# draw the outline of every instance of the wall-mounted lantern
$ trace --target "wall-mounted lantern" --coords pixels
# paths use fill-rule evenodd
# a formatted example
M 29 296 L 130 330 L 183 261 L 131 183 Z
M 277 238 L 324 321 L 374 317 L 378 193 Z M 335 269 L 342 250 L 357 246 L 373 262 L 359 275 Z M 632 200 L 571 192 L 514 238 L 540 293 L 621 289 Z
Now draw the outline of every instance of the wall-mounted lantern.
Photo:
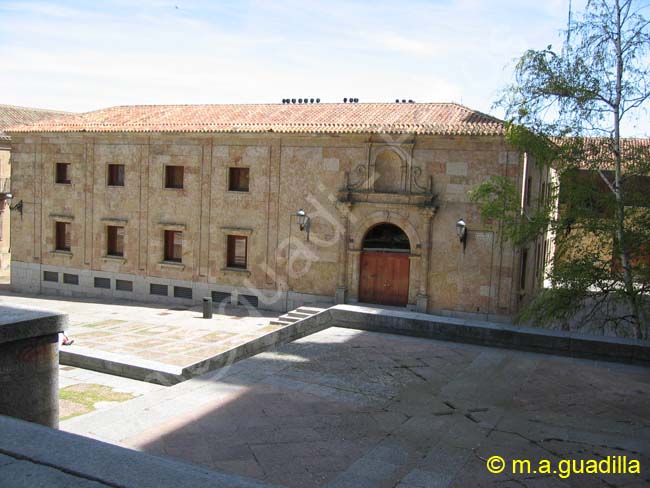
M 7 193 L 5 194 L 4 195 L 4 199 L 7 200 L 8 204 L 9 210 L 13 211 L 14 210 L 18 210 L 22 217 L 23 211 L 23 200 L 21 200 L 16 204 L 12 206 L 10 202 L 13 198 L 13 194 L 11 193 Z
M 456 231 L 460 241 L 461 242 L 463 246 L 463 250 L 467 249 L 466 248 L 467 240 L 467 227 L 465 222 L 462 218 L 456 222 Z
M 302 208 L 298 210 L 297 215 L 298 224 L 301 231 L 306 231 L 306 240 L 309 241 L 310 225 L 311 220 L 309 216 L 307 216 L 305 212 Z

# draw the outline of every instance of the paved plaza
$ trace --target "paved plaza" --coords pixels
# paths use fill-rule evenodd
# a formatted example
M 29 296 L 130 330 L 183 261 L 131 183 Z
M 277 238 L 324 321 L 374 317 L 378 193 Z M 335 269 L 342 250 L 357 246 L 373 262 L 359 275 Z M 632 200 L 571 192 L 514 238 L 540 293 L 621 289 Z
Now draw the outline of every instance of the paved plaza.
M 479 487 L 641 487 L 650 484 L 650 370 L 642 367 L 544 355 L 337 328 L 331 328 L 219 370 L 62 423 L 62 429 L 152 453 L 169 456 L 217 470 L 289 487 Z M 601 460 L 616 455 L 639 460 L 642 474 L 592 475 L 578 473 L 563 479 L 556 474 L 488 474 L 485 460 L 495 455 L 535 462 L 546 458 L 553 464 L 563 459 Z
M 170 387 L 64 366 L 60 370 L 61 429 L 71 432 L 277 486 L 342 488 L 387 487 L 409 488 L 440 487 L 638 487 L 650 485 L 650 370 L 645 367 L 545 355 L 333 327 Z M 211 320 L 202 319 L 198 308 L 172 308 L 131 302 L 105 303 L 16 295 L 2 291 L 0 304 L 30 305 L 69 313 L 75 345 L 120 355 L 173 363 L 213 354 L 216 349 L 266 333 L 272 317 L 249 315 L 247 310 L 227 307 Z M 556 468 L 561 460 L 604 460 L 613 455 L 640 461 L 641 474 L 576 474 L 562 478 L 556 473 L 487 473 L 486 460 L 495 455 L 511 460 L 550 461 Z
M 183 367 L 215 356 L 247 343 L 261 336 L 282 328 L 282 325 L 269 324 L 279 314 L 252 308 L 234 307 L 229 305 L 215 307 L 213 319 L 203 319 L 200 307 L 169 307 L 147 303 L 96 299 L 90 300 L 79 300 L 39 296 L 18 295 L 3 290 L 0 295 L 0 304 L 10 305 L 33 306 L 62 312 L 69 315 L 70 326 L 66 332 L 76 342 L 64 350 L 72 352 L 88 349 L 110 353 L 128 363 L 142 360 Z

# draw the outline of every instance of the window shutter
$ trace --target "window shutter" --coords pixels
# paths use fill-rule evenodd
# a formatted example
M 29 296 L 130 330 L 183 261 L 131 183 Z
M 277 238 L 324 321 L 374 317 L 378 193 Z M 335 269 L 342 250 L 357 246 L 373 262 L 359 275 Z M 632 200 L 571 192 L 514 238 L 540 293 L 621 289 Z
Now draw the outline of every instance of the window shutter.
M 182 232 L 173 232 L 173 258 L 180 261 L 182 258 Z
M 117 227 L 116 229 L 115 248 L 118 254 L 123 256 L 124 252 L 124 234 L 125 232 L 124 227 Z
M 172 258 L 172 254 L 173 238 L 171 231 L 164 231 L 164 256 L 165 260 L 168 260 Z
M 70 250 L 71 248 L 71 224 L 69 223 L 65 223 L 63 224 L 64 228 L 65 241 L 65 246 L 66 250 Z

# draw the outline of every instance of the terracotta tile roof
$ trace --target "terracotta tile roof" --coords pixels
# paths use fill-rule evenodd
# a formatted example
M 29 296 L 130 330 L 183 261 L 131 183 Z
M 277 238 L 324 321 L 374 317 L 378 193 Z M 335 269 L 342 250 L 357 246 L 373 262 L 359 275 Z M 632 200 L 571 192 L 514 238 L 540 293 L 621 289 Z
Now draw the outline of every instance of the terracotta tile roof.
M 265 132 L 294 133 L 403 133 L 453 135 L 503 135 L 503 121 L 454 103 L 356 103 L 352 104 L 334 103 L 316 104 L 270 104 L 121 106 L 39 122 L 26 126 L 12 127 L 10 132 L 222 132 L 260 133 Z
M 583 168 L 599 167 L 605 169 L 614 167 L 613 152 L 613 140 L 606 138 L 586 137 L 582 139 L 566 138 L 565 139 L 553 138 L 553 142 L 560 145 L 566 144 L 569 151 L 568 156 L 582 159 L 579 166 Z M 628 165 L 630 162 L 647 161 L 650 156 L 650 138 L 621 138 L 620 143 L 620 147 L 622 158 Z
M 69 113 L 65 112 L 31 108 L 8 105 L 0 105 L 0 140 L 10 140 L 10 137 L 4 132 L 4 129 L 21 124 L 31 124 L 41 120 L 64 115 L 69 115 Z

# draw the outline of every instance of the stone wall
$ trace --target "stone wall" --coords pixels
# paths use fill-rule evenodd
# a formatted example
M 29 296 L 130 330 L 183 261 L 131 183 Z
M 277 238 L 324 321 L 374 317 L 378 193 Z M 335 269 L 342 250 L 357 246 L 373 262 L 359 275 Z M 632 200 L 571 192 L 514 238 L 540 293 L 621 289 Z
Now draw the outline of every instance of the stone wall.
M 10 211 L 8 207 L 10 202 L 0 199 L 0 275 L 9 270 L 10 262 L 10 222 L 9 215 Z M 9 146 L 4 146 L 5 142 L 0 142 L 0 186 L 10 177 L 10 150 Z M 1 193 L 4 188 L 0 188 Z
M 227 293 L 235 304 L 241 295 L 257 295 L 260 306 L 284 311 L 305 303 L 356 302 L 359 283 L 359 260 L 365 233 L 375 224 L 389 221 L 401 227 L 410 239 L 409 308 L 438 313 L 511 315 L 517 305 L 513 285 L 515 256 L 493 227 L 481 222 L 477 207 L 469 202 L 467 191 L 491 175 L 505 175 L 520 181 L 521 166 L 518 154 L 508 151 L 502 138 L 458 136 L 411 136 L 393 140 L 388 137 L 362 135 L 136 134 L 15 134 L 11 136 L 14 198 L 25 201 L 23 216 L 12 219 L 13 246 L 12 283 L 16 290 L 118 296 L 186 303 L 188 298 L 174 298 L 174 286 L 191 289 L 193 302 L 212 291 Z M 226 267 L 226 239 L 229 234 L 248 236 L 248 267 L 244 270 Z M 168 263 L 163 260 L 163 230 L 183 231 L 182 263 Z M 106 225 L 125 226 L 125 250 L 123 259 L 106 256 Z M 228 192 L 228 167 L 250 168 L 249 192 Z M 184 166 L 184 189 L 164 189 L 164 166 L 170 164 Z M 55 251 L 55 221 L 71 223 L 71 252 Z M 125 187 L 107 186 L 107 164 L 125 164 Z M 55 163 L 71 163 L 71 184 L 54 184 Z M 309 236 L 298 228 L 295 212 L 302 207 L 312 219 Z M 469 230 L 466 250 L 456 236 L 455 222 L 463 217 Z M 168 284 L 170 296 L 150 295 L 150 284 Z M 116 290 L 116 279 L 133 282 L 133 291 Z M 95 288 L 96 277 L 110 279 L 110 288 Z M 78 275 L 79 284 L 63 282 L 63 273 Z M 44 271 L 58 272 L 57 281 L 43 281 Z
M 554 241 L 551 233 L 547 232 L 518 250 L 516 260 L 516 279 L 518 307 L 520 308 L 529 303 L 544 286 L 546 272 L 551 265 L 554 248 Z M 553 200 L 557 185 L 556 176 L 554 170 L 548 167 L 537 163 L 533 157 L 526 155 L 524 161 L 521 187 L 523 212 L 532 217 L 538 211 L 540 207 Z M 524 270 L 524 260 L 526 261 Z

